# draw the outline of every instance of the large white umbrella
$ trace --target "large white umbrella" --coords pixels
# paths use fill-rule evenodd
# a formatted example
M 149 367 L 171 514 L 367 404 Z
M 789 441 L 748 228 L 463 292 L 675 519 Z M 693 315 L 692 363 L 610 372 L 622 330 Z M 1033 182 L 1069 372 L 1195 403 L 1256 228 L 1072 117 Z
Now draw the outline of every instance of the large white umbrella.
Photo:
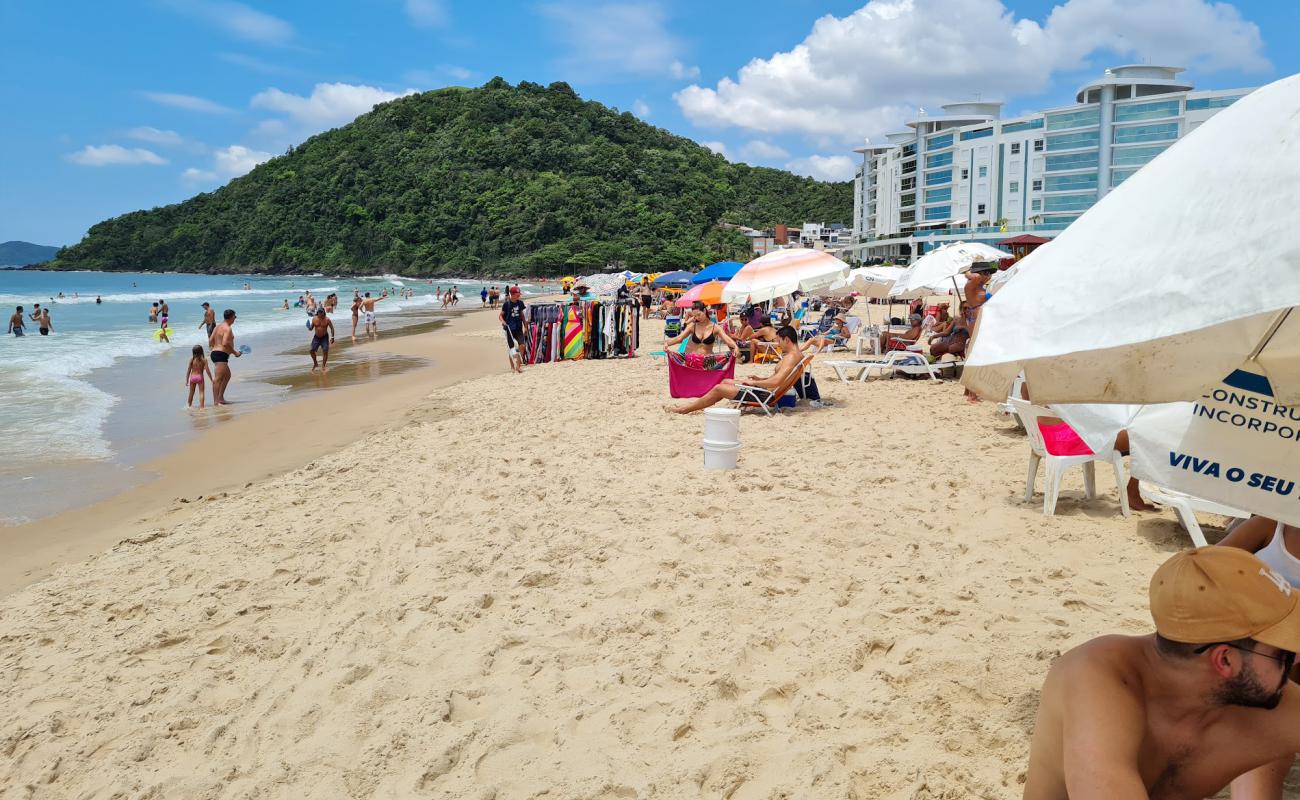
M 825 288 L 848 276 L 850 268 L 846 263 L 824 251 L 797 248 L 773 251 L 745 264 L 726 285 L 722 297 L 725 303 L 765 302 L 800 291 L 805 293 Z
M 846 296 L 855 292 L 865 297 L 874 298 L 883 298 L 887 296 L 890 289 L 902 274 L 906 271 L 905 268 L 894 266 L 872 266 L 852 269 L 847 277 L 830 285 L 824 293 L 833 296 Z
M 1257 89 L 1207 121 L 1117 187 L 1048 245 L 1023 258 L 1019 274 L 984 306 L 963 381 L 984 397 L 1004 397 L 1016 373 L 1024 369 L 1036 403 L 1111 402 L 1144 404 L 1194 400 L 1246 362 L 1270 379 L 1277 403 L 1300 402 L 1300 314 L 1292 311 L 1300 301 L 1300 231 L 1294 223 L 1300 203 L 1300 74 Z
M 898 297 L 908 293 L 922 290 L 935 292 L 946 291 L 950 285 L 960 292 L 960 286 L 954 280 L 976 262 L 993 261 L 1012 257 L 1012 254 L 982 243 L 954 242 L 938 248 L 918 258 L 897 281 L 891 290 L 892 295 Z

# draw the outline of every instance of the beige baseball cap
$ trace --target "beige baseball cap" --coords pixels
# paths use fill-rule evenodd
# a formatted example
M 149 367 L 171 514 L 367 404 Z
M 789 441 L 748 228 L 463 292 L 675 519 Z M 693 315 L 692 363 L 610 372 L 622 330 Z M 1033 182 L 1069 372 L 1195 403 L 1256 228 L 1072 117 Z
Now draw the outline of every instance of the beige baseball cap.
M 1285 578 L 1271 569 L 1251 553 L 1235 547 L 1207 546 L 1175 554 L 1158 568 L 1150 583 L 1150 609 L 1158 632 L 1167 639 L 1188 644 L 1204 644 L 1248 638 L 1291 652 L 1300 652 L 1300 592 L 1293 589 Z

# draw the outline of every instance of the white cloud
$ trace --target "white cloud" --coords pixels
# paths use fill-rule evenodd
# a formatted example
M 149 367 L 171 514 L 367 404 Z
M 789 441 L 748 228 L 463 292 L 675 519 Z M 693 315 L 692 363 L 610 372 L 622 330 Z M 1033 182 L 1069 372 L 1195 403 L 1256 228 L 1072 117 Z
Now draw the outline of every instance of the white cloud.
M 241 145 L 232 145 L 226 148 L 218 150 L 213 153 L 214 169 L 218 174 L 230 177 L 240 176 L 252 170 L 255 166 L 274 157 L 272 153 L 254 150 Z
M 454 79 L 463 81 L 471 78 L 475 74 L 470 70 L 465 68 L 452 65 L 443 65 L 438 68 Z
M 828 181 L 840 181 L 851 180 L 854 176 L 855 166 L 853 160 L 847 156 L 836 155 L 832 156 L 811 155 L 805 158 L 796 159 L 786 164 L 786 169 L 797 174 L 809 176 L 819 180 Z
M 400 92 L 391 92 L 372 86 L 337 83 L 317 83 L 309 96 L 291 94 L 276 88 L 267 89 L 254 96 L 250 102 L 251 107 L 287 114 L 304 131 L 309 134 L 350 122 L 358 116 L 371 110 L 375 105 L 417 92 L 416 88 Z
M 445 26 L 448 22 L 449 18 L 445 2 L 441 0 L 405 0 L 405 11 L 412 24 L 418 27 L 429 28 L 436 28 Z
M 614 2 L 595 5 L 568 0 L 541 5 L 538 11 L 548 20 L 553 37 L 560 41 L 570 52 L 562 65 L 570 72 L 586 81 L 621 75 L 659 75 L 690 71 L 680 63 L 679 55 L 684 45 L 668 31 L 664 12 L 658 4 L 651 2 Z
M 141 148 L 127 148 L 114 144 L 98 145 L 88 145 L 81 150 L 64 157 L 69 161 L 80 165 L 98 167 L 112 165 L 164 165 L 168 161 L 152 151 Z
M 201 20 L 237 38 L 261 44 L 282 45 L 289 43 L 296 35 L 293 26 L 284 20 L 231 0 L 168 0 L 165 4 L 180 12 Z
M 699 143 L 703 146 L 717 154 L 722 156 L 725 158 L 729 158 L 727 147 L 725 144 L 719 141 L 705 141 Z
M 207 183 L 216 181 L 220 178 L 215 171 L 203 170 L 191 167 L 183 171 L 182 178 L 187 181 Z
M 647 118 L 650 116 L 651 110 L 647 103 L 640 99 L 636 99 L 632 105 L 632 113 L 638 117 L 643 118 Z
M 824 16 L 816 21 L 810 34 L 791 50 L 748 62 L 734 78 L 724 78 L 713 88 L 691 85 L 674 96 L 686 116 L 700 126 L 744 128 L 765 133 L 801 133 L 828 142 L 850 143 L 896 130 L 918 108 L 971 99 L 976 92 L 990 100 L 1043 91 L 1055 72 L 1096 66 L 1089 59 L 1101 55 L 1111 61 L 1141 60 L 1192 67 L 1202 71 L 1229 69 L 1251 71 L 1268 69 L 1258 27 L 1244 19 L 1231 4 L 1201 0 L 1169 0 L 1159 3 L 1135 3 L 1130 0 L 1067 0 L 1053 9 L 1044 22 L 1018 18 L 998 0 L 873 0 L 847 17 Z
M 126 137 L 162 146 L 176 146 L 182 143 L 183 139 L 177 132 L 170 130 L 162 130 L 148 126 L 140 126 L 127 131 Z
M 700 70 L 698 66 L 685 66 L 681 61 L 674 60 L 669 66 L 669 73 L 673 78 L 681 80 L 686 80 L 698 78 L 700 74 Z
M 158 92 L 142 92 L 143 96 L 152 101 L 161 105 L 180 109 L 205 113 L 232 113 L 232 109 L 201 97 L 181 94 Z
M 784 149 L 767 141 L 759 140 L 752 140 L 741 147 L 739 153 L 742 158 L 757 160 L 770 160 L 788 158 L 790 154 Z
M 408 84 L 428 88 L 439 87 L 447 85 L 448 79 L 460 82 L 466 82 L 473 78 L 475 73 L 468 69 L 460 66 L 443 64 L 432 70 L 422 69 L 414 69 L 404 72 L 401 79 Z

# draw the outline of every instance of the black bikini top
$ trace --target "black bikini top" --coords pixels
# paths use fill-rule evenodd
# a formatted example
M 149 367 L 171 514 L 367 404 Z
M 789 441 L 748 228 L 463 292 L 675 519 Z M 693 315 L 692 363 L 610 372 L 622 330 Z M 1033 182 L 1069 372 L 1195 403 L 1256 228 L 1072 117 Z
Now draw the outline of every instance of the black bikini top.
M 693 331 L 691 337 L 692 340 L 695 344 L 712 346 L 715 343 L 716 331 L 715 329 L 706 339 L 700 339 Z

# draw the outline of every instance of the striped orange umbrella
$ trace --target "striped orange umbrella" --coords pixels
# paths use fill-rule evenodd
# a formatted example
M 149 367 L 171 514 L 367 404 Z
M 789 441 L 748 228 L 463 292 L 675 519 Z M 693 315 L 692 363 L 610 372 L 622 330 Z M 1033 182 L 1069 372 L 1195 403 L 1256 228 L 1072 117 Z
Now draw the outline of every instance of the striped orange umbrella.
M 798 248 L 773 251 L 745 264 L 727 284 L 722 294 L 723 301 L 729 303 L 764 302 L 799 291 L 806 292 L 824 288 L 847 277 L 850 271 L 849 265 L 824 251 Z

